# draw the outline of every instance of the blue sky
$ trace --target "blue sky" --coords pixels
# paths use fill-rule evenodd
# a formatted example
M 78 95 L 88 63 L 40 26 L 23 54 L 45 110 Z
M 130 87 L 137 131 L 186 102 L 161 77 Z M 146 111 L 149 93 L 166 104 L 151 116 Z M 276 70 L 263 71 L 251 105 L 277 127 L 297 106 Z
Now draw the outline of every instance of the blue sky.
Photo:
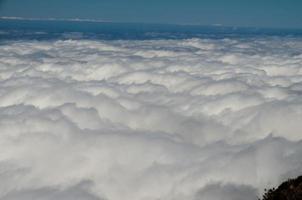
M 0 0 L 0 16 L 12 16 L 32 18 L 84 18 L 95 19 L 118 22 L 133 22 L 156 23 L 193 24 L 211 25 L 212 24 L 220 24 L 228 26 L 243 26 L 266 27 L 297 28 L 302 28 L 302 0 Z

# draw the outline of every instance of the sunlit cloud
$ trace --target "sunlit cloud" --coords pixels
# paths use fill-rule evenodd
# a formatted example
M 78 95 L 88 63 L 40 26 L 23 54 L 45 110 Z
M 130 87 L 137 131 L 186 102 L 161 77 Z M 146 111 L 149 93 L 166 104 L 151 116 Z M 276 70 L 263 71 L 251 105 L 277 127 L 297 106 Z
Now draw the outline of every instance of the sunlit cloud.
M 262 193 L 264 188 L 275 186 L 282 180 L 301 174 L 302 138 L 302 92 L 302 40 L 295 38 L 277 38 L 213 40 L 209 39 L 135 41 L 102 41 L 84 40 L 30 41 L 8 42 L 0 46 L 0 198 L 5 200 L 22 199 L 78 199 L 139 200 L 162 199 L 171 200 L 196 199 L 254 199 Z

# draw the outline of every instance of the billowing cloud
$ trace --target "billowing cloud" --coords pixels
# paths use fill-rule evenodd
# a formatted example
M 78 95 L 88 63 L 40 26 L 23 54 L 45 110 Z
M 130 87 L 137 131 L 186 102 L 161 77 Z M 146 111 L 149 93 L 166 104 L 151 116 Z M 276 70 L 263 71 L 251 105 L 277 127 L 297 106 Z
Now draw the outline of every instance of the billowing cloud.
M 275 186 L 281 181 L 302 173 L 302 53 L 302 40 L 298 38 L 266 38 L 165 40 L 127 41 L 68 40 L 3 42 L 0 51 L 0 199 L 10 200 L 21 199 L 75 199 L 140 200 L 163 199 L 167 200 L 200 199 L 214 200 L 219 199 L 254 199 L 262 193 L 264 188 Z
M 257 199 L 257 193 L 255 189 L 247 186 L 238 186 L 229 184 L 225 185 L 217 184 L 210 184 L 212 185 L 205 186 L 202 190 L 198 192 L 195 199 L 199 199 L 197 200 L 203 199 L 222 200 L 222 199 L 227 200 L 243 200 L 241 199 L 248 200 L 253 200 Z
M 47 200 L 84 200 L 82 199 L 89 200 L 100 200 L 102 199 L 98 197 L 93 195 L 86 191 L 85 187 L 86 188 L 89 184 L 88 182 L 84 182 L 74 186 L 66 189 L 56 188 L 42 188 L 30 190 L 20 191 L 11 192 L 2 198 L 4 200 L 16 200 L 20 199 L 27 200 L 42 200 L 40 199 Z

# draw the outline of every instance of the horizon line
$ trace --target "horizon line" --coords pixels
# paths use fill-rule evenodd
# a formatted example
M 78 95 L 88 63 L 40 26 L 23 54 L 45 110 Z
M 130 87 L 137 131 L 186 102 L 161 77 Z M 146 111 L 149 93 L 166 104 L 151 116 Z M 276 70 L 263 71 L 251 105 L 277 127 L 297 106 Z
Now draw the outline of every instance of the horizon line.
M 84 18 L 57 18 L 53 17 L 47 18 L 24 17 L 12 16 L 0 16 L 0 20 L 10 20 L 31 21 L 48 21 L 77 22 L 81 22 L 102 23 L 119 23 L 132 24 L 136 24 L 165 25 L 186 26 L 208 26 L 215 27 L 234 28 L 234 29 L 241 28 L 262 29 L 271 29 L 292 30 L 301 30 L 302 32 L 302 28 L 292 27 L 265 27 L 245 26 L 225 25 L 218 23 L 212 24 L 208 24 L 188 23 L 169 23 L 149 22 L 131 22 L 115 21 L 98 19 Z

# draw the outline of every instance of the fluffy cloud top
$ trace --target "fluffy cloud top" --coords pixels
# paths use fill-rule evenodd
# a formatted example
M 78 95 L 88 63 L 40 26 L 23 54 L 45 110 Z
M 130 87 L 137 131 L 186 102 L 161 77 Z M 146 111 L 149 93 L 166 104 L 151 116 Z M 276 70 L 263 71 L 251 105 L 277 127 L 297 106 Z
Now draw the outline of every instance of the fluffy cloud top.
M 23 41 L 1 43 L 0 52 L 0 199 L 7 200 L 27 199 L 66 200 L 72 199 L 103 200 L 181 200 L 185 199 L 198 200 L 229 200 L 254 199 L 262 193 L 264 188 L 275 186 L 282 180 L 302 173 L 302 40 L 298 38 L 271 38 L 223 39 L 219 40 L 203 39 L 135 41 L 97 41 L 89 40 Z

